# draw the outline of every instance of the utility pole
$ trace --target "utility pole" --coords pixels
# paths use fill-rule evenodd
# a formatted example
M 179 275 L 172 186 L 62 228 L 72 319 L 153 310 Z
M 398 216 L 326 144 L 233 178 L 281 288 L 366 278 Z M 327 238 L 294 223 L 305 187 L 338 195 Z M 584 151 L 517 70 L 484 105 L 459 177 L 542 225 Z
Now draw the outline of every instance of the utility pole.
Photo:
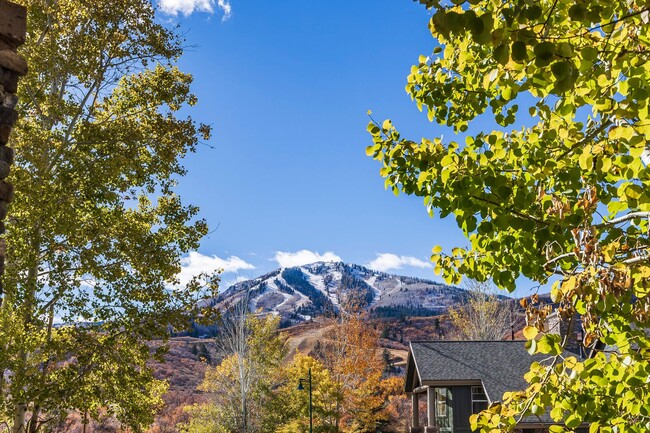
M 308 382 L 309 390 L 309 433 L 313 433 L 313 413 L 312 390 L 312 378 L 311 367 L 308 370 L 308 378 L 299 378 L 298 390 L 304 390 L 303 381 Z
M 515 333 L 514 326 L 515 324 L 513 316 L 514 302 L 515 301 L 510 301 L 510 309 L 509 307 L 510 313 L 510 321 L 511 335 L 511 339 L 514 340 L 515 340 Z

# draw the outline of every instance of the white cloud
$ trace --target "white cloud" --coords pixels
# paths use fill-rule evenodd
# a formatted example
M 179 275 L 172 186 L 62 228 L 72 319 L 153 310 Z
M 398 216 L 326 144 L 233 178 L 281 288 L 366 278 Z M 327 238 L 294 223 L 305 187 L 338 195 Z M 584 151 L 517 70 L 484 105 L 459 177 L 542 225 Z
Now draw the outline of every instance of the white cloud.
M 225 259 L 215 256 L 210 256 L 192 251 L 188 256 L 181 258 L 181 271 L 178 277 L 182 285 L 190 281 L 192 277 L 202 272 L 212 272 L 223 268 L 223 273 L 235 273 L 241 270 L 246 270 L 255 269 L 255 266 L 236 256 L 231 256 Z
M 421 268 L 427 268 L 431 266 L 430 263 L 412 256 L 400 256 L 390 253 L 383 253 L 379 254 L 378 253 L 376 258 L 368 263 L 367 266 L 373 269 L 384 272 L 391 270 L 399 269 L 405 266 L 409 266 Z
M 188 16 L 195 12 L 199 12 L 214 13 L 214 0 L 159 0 L 159 4 L 162 12 L 171 15 L 176 16 L 180 14 Z M 232 8 L 229 0 L 217 0 L 217 6 L 223 13 L 223 21 L 229 19 L 232 13 Z
M 220 291 L 222 292 L 231 287 L 231 286 L 240 282 L 246 281 L 252 279 L 242 276 L 238 276 L 233 280 L 221 281 L 220 286 Z
M 218 0 L 218 7 L 223 11 L 224 15 L 221 21 L 225 21 L 229 19 L 232 13 L 232 8 L 230 4 L 229 0 Z
M 278 263 L 280 267 L 292 267 L 299 266 L 321 261 L 328 262 L 334 261 L 337 262 L 343 260 L 337 255 L 330 251 L 326 252 L 322 255 L 316 252 L 305 250 L 301 250 L 296 252 L 284 252 L 278 251 L 274 257 L 274 260 Z

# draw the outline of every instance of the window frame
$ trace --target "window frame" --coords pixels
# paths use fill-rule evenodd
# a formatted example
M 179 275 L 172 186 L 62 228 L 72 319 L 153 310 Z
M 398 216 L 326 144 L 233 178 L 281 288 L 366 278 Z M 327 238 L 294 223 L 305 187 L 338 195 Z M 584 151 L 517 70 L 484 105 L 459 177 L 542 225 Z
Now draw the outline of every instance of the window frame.
M 482 385 L 474 385 L 470 387 L 471 405 L 472 413 L 475 414 L 480 412 L 488 407 L 489 403 L 488 398 L 487 400 L 487 395 Z M 475 409 L 477 404 L 484 404 L 484 408 L 479 410 Z M 481 392 L 474 392 L 478 389 Z
M 435 393 L 435 400 L 436 418 L 448 418 L 448 409 L 447 396 L 448 388 L 436 388 Z

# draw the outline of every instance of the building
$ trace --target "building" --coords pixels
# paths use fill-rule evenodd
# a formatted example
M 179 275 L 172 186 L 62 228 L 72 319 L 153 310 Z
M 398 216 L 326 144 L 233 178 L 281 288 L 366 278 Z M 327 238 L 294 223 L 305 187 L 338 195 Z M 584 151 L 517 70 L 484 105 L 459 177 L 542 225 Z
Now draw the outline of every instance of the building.
M 523 377 L 534 360 L 540 362 L 549 356 L 543 355 L 530 355 L 525 348 L 523 341 L 416 341 L 410 343 L 406 372 L 405 391 L 412 399 L 411 433 L 471 433 L 469 418 L 472 414 L 487 408 L 490 404 L 501 400 L 504 392 L 522 390 L 526 388 L 527 384 Z M 518 426 L 523 433 L 546 431 L 553 422 L 547 414 L 539 417 L 527 417 Z M 426 414 L 420 414 L 419 406 L 423 399 L 426 403 Z

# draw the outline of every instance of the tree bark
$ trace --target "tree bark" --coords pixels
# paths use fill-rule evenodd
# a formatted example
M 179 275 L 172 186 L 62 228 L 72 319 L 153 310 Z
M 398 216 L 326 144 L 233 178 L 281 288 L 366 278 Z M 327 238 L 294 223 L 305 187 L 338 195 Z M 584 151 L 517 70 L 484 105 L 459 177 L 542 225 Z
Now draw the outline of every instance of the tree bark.
M 27 275 L 26 285 L 25 308 L 23 319 L 25 327 L 33 321 L 33 310 L 36 304 L 37 277 L 38 273 L 38 253 L 40 250 L 40 238 L 38 230 L 36 227 L 31 247 L 34 254 L 34 262 L 30 264 Z M 12 433 L 26 433 L 26 413 L 28 406 L 28 402 L 20 402 L 15 404 L 15 412 Z M 28 355 L 25 350 L 21 350 L 19 355 L 22 371 L 15 372 L 19 379 L 25 380 L 24 373 L 25 373 Z
M 247 406 L 246 397 L 242 398 L 242 414 L 243 428 L 243 432 L 246 433 L 248 432 L 248 428 L 247 417 L 248 416 L 247 411 Z
M 39 418 L 41 408 L 37 405 L 35 405 L 33 410 L 31 414 L 30 420 L 28 425 L 28 429 L 29 433 L 37 433 L 39 426 L 38 418 Z
M 27 404 L 23 403 L 17 403 L 15 406 L 14 423 L 13 421 L 12 433 L 25 433 L 25 424 Z

